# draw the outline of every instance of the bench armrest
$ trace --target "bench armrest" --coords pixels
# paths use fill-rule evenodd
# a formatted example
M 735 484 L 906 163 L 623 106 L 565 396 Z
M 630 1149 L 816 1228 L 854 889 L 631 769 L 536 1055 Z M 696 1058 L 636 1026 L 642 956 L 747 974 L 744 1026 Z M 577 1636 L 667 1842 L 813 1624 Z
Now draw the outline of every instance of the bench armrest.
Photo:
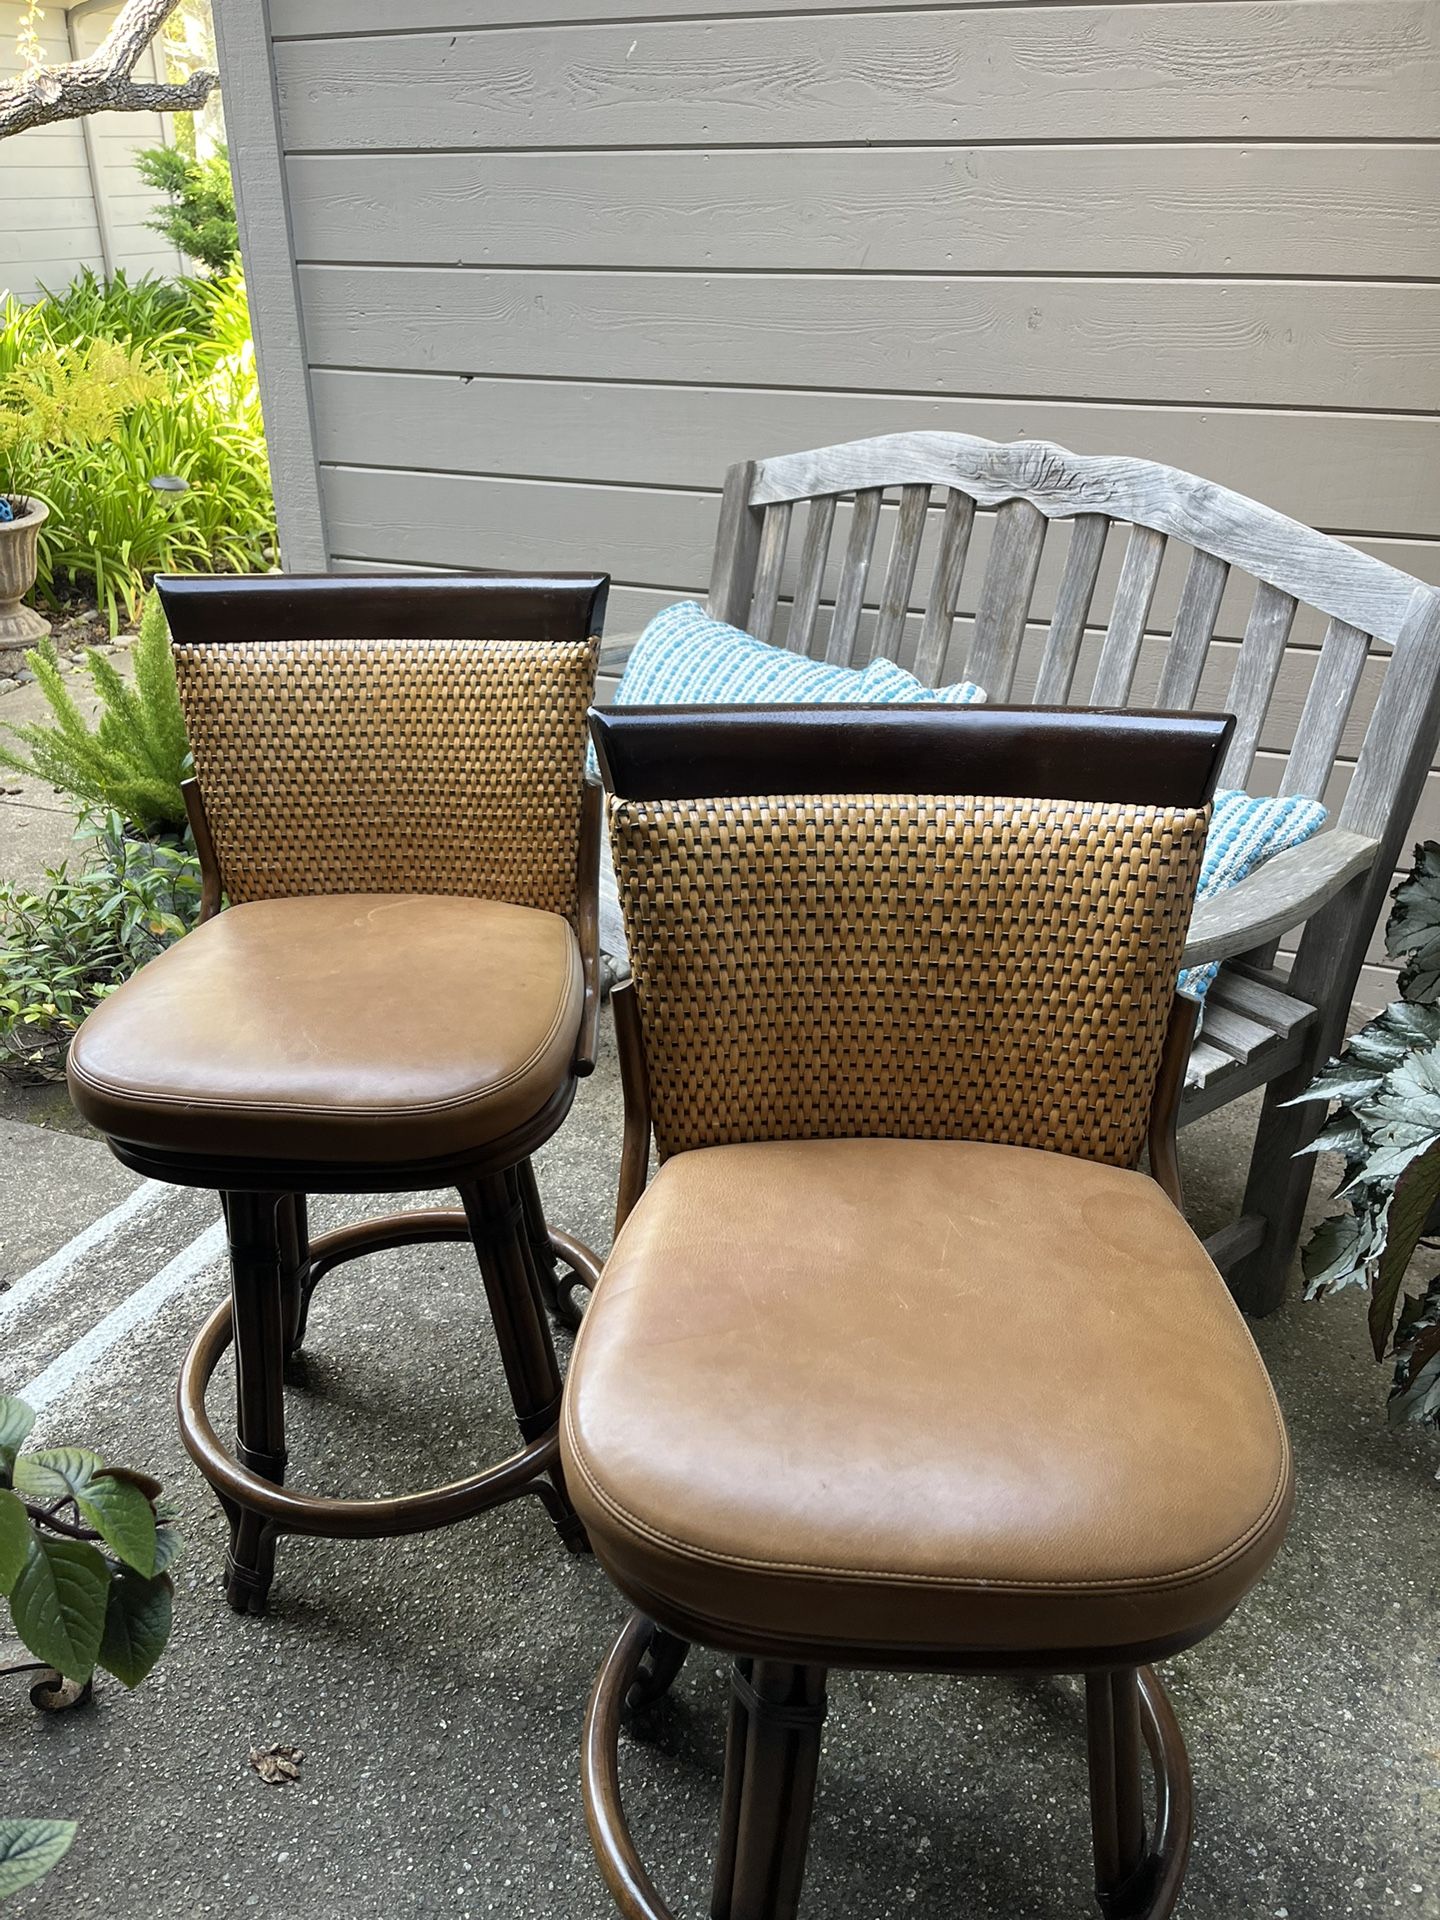
M 1229 958 L 1265 945 L 1306 920 L 1349 882 L 1372 865 L 1379 848 L 1377 839 L 1335 828 L 1267 860 L 1255 873 L 1211 899 L 1196 904 L 1181 964 L 1186 968 Z
M 631 651 L 640 637 L 640 630 L 603 636 L 601 645 L 598 671 L 600 676 L 617 678 L 623 673 Z

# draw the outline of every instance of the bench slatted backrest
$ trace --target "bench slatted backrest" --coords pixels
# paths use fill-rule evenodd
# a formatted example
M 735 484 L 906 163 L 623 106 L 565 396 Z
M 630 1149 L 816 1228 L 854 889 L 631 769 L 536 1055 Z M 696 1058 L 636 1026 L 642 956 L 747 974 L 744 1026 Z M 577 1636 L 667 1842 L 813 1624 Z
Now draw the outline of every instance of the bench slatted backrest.
M 1384 675 L 1339 824 L 1379 837 L 1426 741 L 1440 668 L 1440 593 L 1397 569 L 1217 484 L 1150 461 L 1076 455 L 1047 442 L 997 443 L 962 435 L 921 433 L 889 436 L 734 466 L 727 477 L 710 599 L 710 611 L 774 644 L 848 666 L 879 656 L 903 660 L 927 686 L 966 676 L 1000 701 L 1028 697 L 1038 705 L 1150 706 L 1185 711 L 1199 701 L 1224 604 L 1248 589 L 1248 615 L 1223 695 L 1211 679 L 1203 700 L 1238 716 L 1221 784 L 1245 785 L 1263 746 L 1272 752 L 1293 723 L 1266 725 L 1302 606 L 1327 617 L 1322 644 L 1303 649 L 1313 670 L 1282 768 L 1259 783 L 1320 798 L 1330 782 L 1367 669 Z M 1181 583 L 1171 611 L 1156 601 L 1168 555 Z M 1034 608 L 1046 556 L 1053 582 L 1048 618 Z M 1293 673 L 1286 699 L 1300 701 Z

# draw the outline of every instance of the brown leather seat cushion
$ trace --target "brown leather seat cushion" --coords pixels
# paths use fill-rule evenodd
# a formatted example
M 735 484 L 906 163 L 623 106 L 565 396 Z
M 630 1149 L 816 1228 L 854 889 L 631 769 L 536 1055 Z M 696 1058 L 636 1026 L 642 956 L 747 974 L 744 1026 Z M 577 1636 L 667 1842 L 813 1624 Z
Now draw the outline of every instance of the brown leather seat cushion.
M 1264 1367 L 1215 1267 L 1161 1190 L 1144 1175 L 1030 1149 L 954 1142 L 813 1141 L 695 1149 L 668 1160 L 624 1227 L 584 1322 L 566 1385 L 562 1440 L 569 1487 L 604 1565 L 640 1608 L 723 1647 L 763 1649 L 784 1642 L 862 1649 L 880 1660 L 922 1652 L 1159 1648 L 1200 1637 L 1235 1605 L 1276 1553 L 1292 1503 L 1289 1444 Z
M 392 1164 L 468 1153 L 525 1125 L 562 1086 L 571 1072 L 583 994 L 579 949 L 569 922 L 557 914 L 462 896 L 345 894 L 267 900 L 231 907 L 159 956 L 92 1013 L 72 1044 L 68 1075 L 75 1105 L 98 1129 L 120 1140 L 196 1155 Z

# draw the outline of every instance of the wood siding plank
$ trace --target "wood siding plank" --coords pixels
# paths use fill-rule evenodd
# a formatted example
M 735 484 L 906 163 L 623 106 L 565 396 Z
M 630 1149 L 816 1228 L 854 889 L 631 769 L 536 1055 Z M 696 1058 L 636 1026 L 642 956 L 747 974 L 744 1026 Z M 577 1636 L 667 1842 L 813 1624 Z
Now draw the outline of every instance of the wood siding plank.
M 582 167 L 567 153 L 302 154 L 289 159 L 287 171 L 298 257 L 305 261 L 623 268 L 926 272 L 1060 271 L 1086 273 L 1314 274 L 1318 257 L 1344 277 L 1433 276 L 1436 262 L 1429 214 L 1440 198 L 1440 149 L 1269 144 L 1261 167 L 1249 148 L 1192 142 L 1173 145 L 764 149 L 616 152 Z
M 280 41 L 274 49 L 287 150 L 676 146 L 954 140 L 1048 140 L 1093 137 L 1102 100 L 1105 132 L 1114 139 L 1255 138 L 1257 98 L 1271 139 L 1324 132 L 1330 139 L 1368 139 L 1381 124 L 1394 139 L 1428 139 L 1440 134 L 1440 22 L 1428 0 L 1350 0 L 1349 5 L 1274 5 L 1271 0 L 1213 0 L 1186 6 L 1085 6 L 782 14 L 764 22 L 763 37 L 747 18 L 599 24 Z M 1394 84 L 1402 60 L 1406 85 Z
M 713 489 L 729 464 L 769 449 L 816 447 L 887 432 L 960 431 L 995 440 L 1046 438 L 1098 456 L 1137 453 L 1213 478 L 1308 523 L 1363 533 L 1434 535 L 1440 528 L 1440 421 L 1414 416 L 1163 407 L 1115 407 L 1050 399 L 1001 399 L 660 385 L 611 379 L 608 356 L 599 356 L 588 381 L 316 369 L 313 377 L 318 453 L 322 461 Z
M 769 384 L 1012 393 L 1192 403 L 1219 389 L 1234 403 L 1419 409 L 1440 407 L 1440 286 L 1334 284 L 1301 300 L 1286 283 L 1193 283 L 1180 298 L 1168 281 L 815 278 L 758 274 L 737 282 L 717 276 L 308 266 L 298 270 L 311 358 L 320 365 L 591 378 L 600 365 L 614 378 L 746 385 L 763 364 Z

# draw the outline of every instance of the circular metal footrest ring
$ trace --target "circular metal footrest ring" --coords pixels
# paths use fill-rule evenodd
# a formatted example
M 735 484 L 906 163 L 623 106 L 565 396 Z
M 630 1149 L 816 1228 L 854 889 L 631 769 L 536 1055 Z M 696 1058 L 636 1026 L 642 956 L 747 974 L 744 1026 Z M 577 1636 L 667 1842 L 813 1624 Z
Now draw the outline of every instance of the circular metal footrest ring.
M 619 1737 L 625 1702 L 636 1684 L 657 1628 L 644 1615 L 632 1614 L 607 1654 L 596 1679 L 587 1708 L 582 1741 L 581 1768 L 582 1793 L 592 1849 L 608 1889 L 626 1920 L 677 1920 L 672 1909 L 663 1902 L 638 1854 L 622 1805 L 619 1777 Z
M 547 1235 L 552 1253 L 570 1269 L 569 1277 L 557 1283 L 557 1315 L 564 1324 L 573 1331 L 578 1329 L 585 1307 L 577 1298 L 577 1293 L 592 1294 L 600 1279 L 602 1264 L 593 1252 L 582 1242 L 567 1233 L 547 1226 Z
M 633 1613 L 610 1648 L 596 1678 L 586 1712 L 581 1755 L 582 1791 L 592 1850 L 609 1891 L 626 1920 L 677 1920 L 655 1887 L 635 1845 L 623 1807 L 619 1776 L 619 1737 L 626 1704 L 659 1629 L 644 1615 Z M 1188 1859 L 1192 1821 L 1191 1775 L 1183 1739 L 1174 1711 L 1152 1667 L 1138 1669 L 1142 1731 L 1152 1761 L 1156 1794 L 1155 1830 L 1151 1853 L 1155 1875 L 1147 1901 L 1134 1920 L 1167 1920 L 1178 1900 Z
M 229 1301 L 220 1304 L 199 1330 L 183 1362 L 179 1383 L 178 1414 L 182 1439 L 192 1459 L 221 1499 L 263 1516 L 278 1532 L 335 1538 L 379 1538 L 424 1531 L 453 1524 L 488 1508 L 528 1495 L 540 1498 L 554 1520 L 564 1518 L 566 1510 L 554 1486 L 544 1477 L 558 1465 L 558 1436 L 552 1432 L 529 1442 L 507 1460 L 460 1480 L 412 1494 L 371 1499 L 330 1498 L 293 1492 L 248 1470 L 222 1445 L 205 1408 L 205 1394 L 211 1377 L 233 1334 Z
M 1190 1766 L 1180 1726 L 1165 1690 L 1152 1666 L 1142 1666 L 1137 1669 L 1142 1733 L 1151 1758 L 1156 1798 L 1155 1827 L 1149 1855 L 1154 1864 L 1154 1879 L 1146 1905 L 1140 1911 L 1139 1920 L 1166 1920 L 1179 1900 L 1188 1861 L 1193 1822 L 1193 1796 Z

